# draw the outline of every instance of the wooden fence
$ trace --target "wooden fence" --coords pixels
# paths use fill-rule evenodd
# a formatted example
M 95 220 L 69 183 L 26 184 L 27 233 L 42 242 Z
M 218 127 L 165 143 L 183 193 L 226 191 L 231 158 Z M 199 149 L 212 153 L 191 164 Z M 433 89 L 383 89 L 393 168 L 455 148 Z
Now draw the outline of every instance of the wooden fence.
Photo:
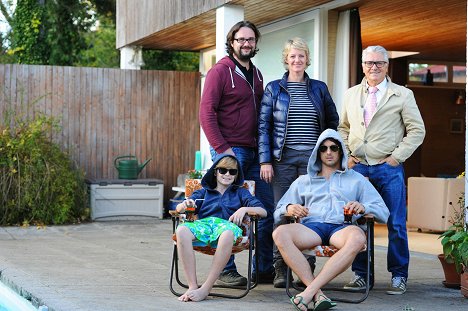
M 195 151 L 199 149 L 199 129 L 198 114 L 200 94 L 200 74 L 196 72 L 147 71 L 95 68 L 23 65 L 0 65 L 0 119 L 2 123 L 5 109 L 26 113 L 30 116 L 38 111 L 61 119 L 61 132 L 53 136 L 53 140 L 69 151 L 71 157 L 86 173 L 86 178 L 117 178 L 117 171 L 113 166 L 114 157 L 121 155 L 136 155 L 140 161 L 153 158 L 138 177 L 143 178 L 156 178 L 164 180 L 165 190 L 164 196 L 166 201 L 175 194 L 170 189 L 176 183 L 177 175 L 193 168 Z M 35 104 L 27 108 L 25 104 L 35 102 Z

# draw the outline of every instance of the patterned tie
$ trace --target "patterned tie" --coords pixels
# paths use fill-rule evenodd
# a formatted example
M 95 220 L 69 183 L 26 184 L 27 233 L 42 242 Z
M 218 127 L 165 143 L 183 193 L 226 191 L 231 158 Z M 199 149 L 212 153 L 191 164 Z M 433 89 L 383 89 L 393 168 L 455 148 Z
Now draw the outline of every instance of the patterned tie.
M 377 106 L 377 98 L 376 93 L 379 89 L 376 87 L 369 87 L 368 90 L 369 95 L 366 104 L 364 114 L 364 119 L 365 125 L 367 128 L 372 118 L 375 113 Z

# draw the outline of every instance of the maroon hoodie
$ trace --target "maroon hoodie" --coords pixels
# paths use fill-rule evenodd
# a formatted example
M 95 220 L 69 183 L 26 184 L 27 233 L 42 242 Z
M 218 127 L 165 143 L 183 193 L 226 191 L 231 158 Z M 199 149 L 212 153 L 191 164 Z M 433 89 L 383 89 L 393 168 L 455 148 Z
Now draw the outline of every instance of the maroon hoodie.
M 241 71 L 229 57 L 225 56 L 212 67 L 207 74 L 205 81 L 203 93 L 200 105 L 199 118 L 201 126 L 207 138 L 210 145 L 215 149 L 217 153 L 222 153 L 230 147 L 239 146 L 257 148 L 257 118 L 261 100 L 263 93 L 263 79 L 259 70 L 254 65 L 253 70 L 253 89 L 249 84 Z

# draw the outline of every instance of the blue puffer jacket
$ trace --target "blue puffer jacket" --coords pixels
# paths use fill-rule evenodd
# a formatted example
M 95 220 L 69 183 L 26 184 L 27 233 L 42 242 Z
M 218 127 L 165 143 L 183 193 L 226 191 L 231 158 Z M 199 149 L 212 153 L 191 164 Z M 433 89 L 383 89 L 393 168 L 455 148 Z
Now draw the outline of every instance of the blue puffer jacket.
M 282 79 L 273 81 L 267 85 L 262 99 L 259 120 L 259 137 L 258 141 L 259 149 L 259 157 L 260 163 L 272 163 L 274 159 L 280 161 L 285 141 L 288 115 L 289 110 L 290 96 L 287 90 L 287 81 L 289 72 L 286 72 Z M 336 130 L 339 122 L 339 117 L 337 113 L 335 104 L 332 99 L 327 86 L 324 82 L 318 80 L 310 79 L 306 72 L 304 73 L 307 86 L 307 93 L 319 116 L 321 132 L 328 128 Z

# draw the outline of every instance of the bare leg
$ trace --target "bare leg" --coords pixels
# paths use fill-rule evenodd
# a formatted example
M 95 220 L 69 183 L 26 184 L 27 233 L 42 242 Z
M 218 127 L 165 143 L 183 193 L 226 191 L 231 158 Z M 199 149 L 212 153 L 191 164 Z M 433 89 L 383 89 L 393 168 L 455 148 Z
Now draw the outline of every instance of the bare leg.
M 324 286 L 339 274 L 346 270 L 351 264 L 356 255 L 362 248 L 365 242 L 365 236 L 361 229 L 357 227 L 351 226 L 336 232 L 331 238 L 330 243 L 340 249 L 339 251 L 327 261 L 318 275 L 314 279 L 307 262 L 301 251 L 303 249 L 315 247 L 321 243 L 320 237 L 313 231 L 299 224 L 283 225 L 277 229 L 273 235 L 276 243 L 285 261 L 307 286 L 305 290 L 297 295 L 303 297 L 303 302 L 308 304 L 313 300 L 316 295 L 321 294 L 320 288 Z M 305 238 L 306 234 L 309 237 Z
M 304 284 L 308 286 L 314 279 L 309 263 L 303 254 L 301 250 L 314 247 L 321 244 L 321 238 L 312 230 L 300 224 L 286 224 L 278 227 L 273 233 L 273 238 L 282 256 L 286 263 L 299 277 Z M 308 305 L 312 300 L 314 295 L 310 296 L 303 296 L 301 293 L 295 296 L 302 296 L 303 298 L 303 302 Z M 306 310 L 304 305 L 298 305 L 299 308 L 303 307 L 304 311 Z M 299 303 L 299 297 L 295 302 Z
M 231 255 L 234 238 L 234 235 L 232 231 L 229 230 L 222 233 L 219 238 L 217 248 L 215 253 L 213 259 L 212 265 L 207 278 L 201 287 L 195 290 L 188 292 L 187 293 L 188 298 L 193 301 L 199 301 L 203 300 L 207 297 L 211 290 L 215 282 L 226 265 Z
M 195 238 L 190 229 L 184 226 L 179 226 L 176 231 L 177 241 L 177 248 L 179 257 L 182 263 L 186 278 L 189 288 L 183 295 L 178 298 L 181 301 L 189 301 L 188 293 L 194 290 L 198 289 L 198 285 L 197 281 L 195 255 L 193 249 L 192 242 Z

